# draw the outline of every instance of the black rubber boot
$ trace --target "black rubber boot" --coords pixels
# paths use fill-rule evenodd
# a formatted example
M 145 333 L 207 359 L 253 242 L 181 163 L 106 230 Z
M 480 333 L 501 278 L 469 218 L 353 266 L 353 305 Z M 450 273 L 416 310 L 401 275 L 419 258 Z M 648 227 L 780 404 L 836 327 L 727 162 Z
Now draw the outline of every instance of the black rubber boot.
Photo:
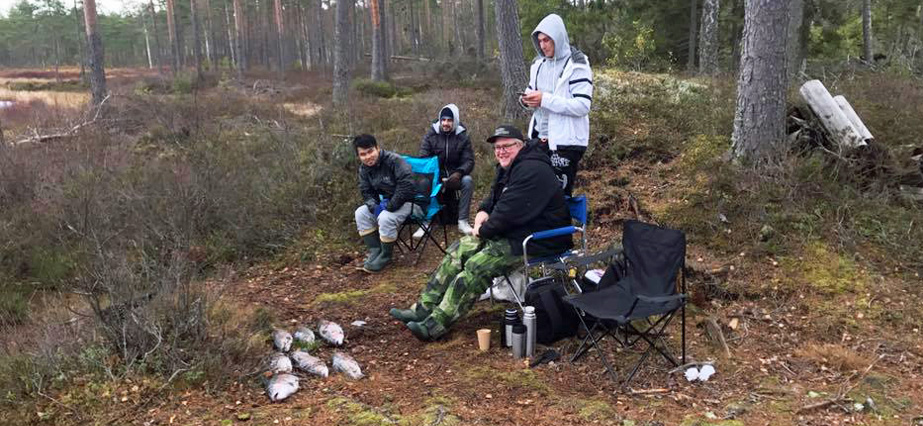
M 419 304 L 415 304 L 409 309 L 402 309 L 392 308 L 389 312 L 392 317 L 404 323 L 422 321 L 430 315 L 431 311 L 425 309 Z
M 367 272 L 379 272 L 385 268 L 392 260 L 394 242 L 386 243 L 388 242 L 381 242 L 381 251 L 379 255 L 364 265 L 364 270 Z
M 378 257 L 381 252 L 381 246 L 379 233 L 376 231 L 362 237 L 363 241 L 368 248 L 368 255 L 363 265 L 364 268 L 367 268 L 370 263 L 376 258 Z

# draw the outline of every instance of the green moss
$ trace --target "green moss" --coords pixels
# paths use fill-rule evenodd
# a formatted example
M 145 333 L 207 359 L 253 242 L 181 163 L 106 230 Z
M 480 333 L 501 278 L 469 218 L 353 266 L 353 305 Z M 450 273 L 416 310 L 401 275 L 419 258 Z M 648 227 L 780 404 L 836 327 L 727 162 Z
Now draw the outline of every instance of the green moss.
M 312 303 L 313 305 L 326 304 L 324 303 L 353 305 L 370 294 L 386 294 L 395 292 L 398 289 L 394 283 L 386 282 L 370 289 L 357 290 L 335 293 L 324 293 L 317 296 Z
M 592 399 L 588 400 L 583 400 L 578 402 L 578 414 L 582 419 L 593 422 L 610 419 L 615 419 L 618 415 L 616 410 L 606 401 L 597 399 Z
M 739 420 L 711 420 L 697 416 L 687 416 L 681 424 L 681 426 L 746 426 L 743 422 Z
M 478 382 L 485 381 L 499 382 L 511 387 L 526 390 L 536 391 L 546 396 L 550 394 L 551 390 L 545 382 L 534 370 L 528 369 L 519 369 L 511 371 L 504 371 L 498 370 L 485 366 L 479 366 L 465 371 L 464 374 L 473 381 Z
M 341 397 L 336 397 L 326 402 L 326 407 L 340 413 L 344 413 L 346 418 L 344 423 L 337 423 L 339 424 L 355 426 L 375 426 L 389 424 L 398 424 L 396 420 L 392 419 L 390 415 L 380 412 L 373 408 L 347 398 Z
M 801 258 L 788 257 L 781 259 L 780 264 L 786 272 L 785 276 L 790 278 L 788 283 L 794 288 L 800 288 L 805 285 L 828 295 L 859 292 L 865 289 L 867 278 L 859 269 L 854 261 L 837 253 L 826 244 L 820 241 L 814 241 L 808 243 L 804 249 Z
M 700 170 L 711 167 L 715 163 L 721 160 L 722 155 L 730 148 L 730 141 L 727 137 L 723 136 L 697 135 L 689 140 L 685 145 L 684 151 L 682 155 L 681 164 L 684 168 L 691 170 Z

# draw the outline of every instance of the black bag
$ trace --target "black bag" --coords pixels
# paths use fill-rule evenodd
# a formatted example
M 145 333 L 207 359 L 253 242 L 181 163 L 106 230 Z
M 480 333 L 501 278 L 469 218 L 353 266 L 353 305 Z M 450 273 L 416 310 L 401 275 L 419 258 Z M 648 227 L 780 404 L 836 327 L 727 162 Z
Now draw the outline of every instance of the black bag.
M 578 329 L 579 319 L 575 310 L 562 300 L 566 292 L 561 282 L 550 278 L 533 281 L 526 291 L 524 299 L 525 305 L 534 307 L 536 315 L 536 341 L 542 344 L 549 345 L 563 338 L 574 336 Z

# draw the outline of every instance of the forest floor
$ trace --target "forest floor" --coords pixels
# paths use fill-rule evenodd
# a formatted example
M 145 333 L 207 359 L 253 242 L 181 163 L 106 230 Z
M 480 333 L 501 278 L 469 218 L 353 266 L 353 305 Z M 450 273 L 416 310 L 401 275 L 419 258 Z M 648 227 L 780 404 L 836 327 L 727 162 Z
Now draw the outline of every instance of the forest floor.
M 577 344 L 572 338 L 554 344 L 563 361 L 531 368 L 497 347 L 503 303 L 480 302 L 441 341 L 423 344 L 387 314 L 390 308 L 410 306 L 442 255 L 431 246 L 415 266 L 416 255 L 399 254 L 395 263 L 381 274 L 370 275 L 358 270 L 363 258 L 358 241 L 353 245 L 314 243 L 315 258 L 305 263 L 266 262 L 207 284 L 221 289 L 222 302 L 246 316 L 262 309 L 273 313 L 275 326 L 293 330 L 299 325 L 313 326 L 321 319 L 336 321 L 346 329 L 345 350 L 358 361 L 367 377 L 357 381 L 335 373 L 328 378 L 302 377 L 299 391 L 281 403 L 270 403 L 260 383 L 258 372 L 239 370 L 239 380 L 154 391 L 128 379 L 113 387 L 113 403 L 88 417 L 118 424 L 265 424 L 550 425 L 573 424 L 644 425 L 776 425 L 905 424 L 923 425 L 923 343 L 919 330 L 882 312 L 895 311 L 910 315 L 919 312 L 921 292 L 919 276 L 891 265 L 886 254 L 869 253 L 867 263 L 843 266 L 841 258 L 824 247 L 807 244 L 804 253 L 776 259 L 745 246 L 715 251 L 691 234 L 687 257 L 691 303 L 686 315 L 688 360 L 713 361 L 717 372 L 708 382 L 688 382 L 681 372 L 670 374 L 664 360 L 652 357 L 627 389 L 617 386 L 604 372 L 594 352 L 574 363 L 565 361 Z M 657 221 L 663 212 L 688 202 L 685 193 L 693 184 L 674 159 L 635 155 L 613 168 L 592 166 L 580 173 L 576 191 L 588 195 L 593 216 L 588 238 L 593 251 L 619 240 L 623 221 L 638 216 L 628 199 L 639 201 L 641 219 Z M 461 88 L 450 92 L 471 101 L 463 110 L 490 110 L 492 98 Z M 622 374 L 640 354 L 635 349 L 617 349 L 609 342 L 610 357 Z M 714 318 L 723 329 L 730 351 L 725 353 L 705 335 L 705 319 Z M 867 283 L 836 292 L 811 290 L 814 280 L 857 280 Z M 491 327 L 494 337 L 490 351 L 479 352 L 474 331 Z M 734 233 L 740 222 L 718 221 L 714 232 Z M 252 339 L 270 355 L 272 346 L 264 333 Z M 669 330 L 671 343 L 678 342 L 680 321 L 674 321 Z M 306 110 L 285 106 L 310 116 L 316 105 L 305 98 Z M 39 411 L 56 405 L 53 394 L 35 408 Z M 321 345 L 318 356 L 329 360 L 334 348 Z M 804 291 L 776 292 L 784 284 Z M 754 289 L 749 292 L 722 291 L 743 286 Z M 454 227 L 449 228 L 449 241 L 457 237 Z M 419 117 L 421 130 L 430 117 Z M 437 91 L 426 96 L 447 96 Z

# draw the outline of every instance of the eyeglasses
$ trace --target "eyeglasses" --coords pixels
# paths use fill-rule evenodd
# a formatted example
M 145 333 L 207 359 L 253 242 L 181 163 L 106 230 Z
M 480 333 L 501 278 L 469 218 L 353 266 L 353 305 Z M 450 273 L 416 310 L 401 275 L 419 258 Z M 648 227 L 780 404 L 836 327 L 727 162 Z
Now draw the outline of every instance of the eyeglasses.
M 513 150 L 515 146 L 516 147 L 520 146 L 520 142 L 514 142 L 512 143 L 503 145 L 495 144 L 494 147 L 495 152 L 509 152 Z

